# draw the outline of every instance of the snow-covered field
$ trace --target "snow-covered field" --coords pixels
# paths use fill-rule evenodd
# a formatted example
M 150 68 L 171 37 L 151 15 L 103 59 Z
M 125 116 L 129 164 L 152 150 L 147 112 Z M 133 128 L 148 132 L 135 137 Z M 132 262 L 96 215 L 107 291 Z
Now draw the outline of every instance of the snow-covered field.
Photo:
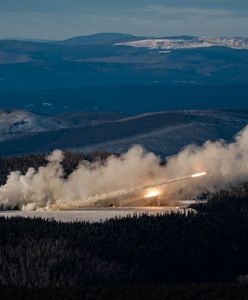
M 131 216 L 145 214 L 150 215 L 163 214 L 167 214 L 173 211 L 180 211 L 184 212 L 184 209 L 179 209 L 175 207 L 129 207 L 121 208 L 87 208 L 78 210 L 62 211 L 56 211 L 40 212 L 34 211 L 30 212 L 26 211 L 0 211 L 0 217 L 15 217 L 38 218 L 47 219 L 65 222 L 85 221 L 94 222 L 104 221 L 111 218 Z

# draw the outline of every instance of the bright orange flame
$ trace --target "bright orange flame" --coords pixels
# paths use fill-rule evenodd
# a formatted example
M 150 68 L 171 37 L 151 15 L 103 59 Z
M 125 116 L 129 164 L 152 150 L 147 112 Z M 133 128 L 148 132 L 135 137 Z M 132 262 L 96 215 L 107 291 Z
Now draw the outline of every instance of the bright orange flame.
M 146 198 L 155 197 L 159 195 L 161 193 L 157 190 L 152 190 L 148 191 L 144 197 Z
M 208 173 L 206 172 L 202 172 L 194 174 L 191 176 L 192 178 L 204 176 Z

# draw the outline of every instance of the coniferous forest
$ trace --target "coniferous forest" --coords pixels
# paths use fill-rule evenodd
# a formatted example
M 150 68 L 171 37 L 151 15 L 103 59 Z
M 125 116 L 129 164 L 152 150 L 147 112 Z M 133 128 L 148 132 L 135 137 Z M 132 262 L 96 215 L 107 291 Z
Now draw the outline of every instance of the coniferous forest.
M 184 298 L 178 295 L 191 295 L 200 299 L 248 299 L 248 261 L 247 257 L 248 249 L 248 199 L 238 190 L 231 193 L 223 192 L 212 196 L 210 202 L 197 207 L 199 213 L 186 215 L 174 214 L 163 216 L 146 216 L 128 217 L 121 219 L 114 219 L 101 223 L 62 223 L 48 220 L 15 218 L 8 219 L 0 217 L 0 274 L 1 294 L 7 298 L 20 297 L 26 295 L 32 295 L 32 299 L 60 299 L 67 298 L 76 299 L 80 295 L 90 299 L 122 299 L 126 298 L 151 299 L 148 291 L 153 290 L 153 298 L 158 299 L 162 294 L 164 299 L 195 299 L 188 296 Z

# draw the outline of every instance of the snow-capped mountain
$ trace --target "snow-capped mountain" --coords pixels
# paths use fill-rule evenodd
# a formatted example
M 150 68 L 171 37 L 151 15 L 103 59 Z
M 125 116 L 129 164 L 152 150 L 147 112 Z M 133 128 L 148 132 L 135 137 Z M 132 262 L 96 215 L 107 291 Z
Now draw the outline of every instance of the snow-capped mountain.
M 205 36 L 201 37 L 181 38 L 176 37 L 174 38 L 156 38 L 139 40 L 120 43 L 115 43 L 115 46 L 129 46 L 139 48 L 145 48 L 163 50 L 183 49 L 200 48 L 210 47 L 217 46 L 228 47 L 234 49 L 248 49 L 248 39 L 240 38 L 216 37 L 210 37 Z

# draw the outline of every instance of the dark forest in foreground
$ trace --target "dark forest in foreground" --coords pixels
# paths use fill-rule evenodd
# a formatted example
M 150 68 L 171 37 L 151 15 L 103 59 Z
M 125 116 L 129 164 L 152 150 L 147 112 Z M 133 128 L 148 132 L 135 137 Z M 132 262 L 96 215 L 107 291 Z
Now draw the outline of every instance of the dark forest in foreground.
M 139 216 L 132 218 L 114 219 L 101 223 L 63 223 L 38 219 L 6 218 L 0 218 L 0 275 L 1 293 L 15 294 L 16 288 L 23 288 L 23 293 L 32 294 L 39 299 L 40 294 L 45 293 L 47 298 L 63 299 L 63 297 L 76 299 L 76 294 L 86 295 L 93 295 L 88 299 L 103 298 L 130 298 L 141 299 L 144 292 L 143 286 L 152 286 L 154 298 L 168 294 L 164 299 L 220 299 L 247 299 L 248 249 L 248 205 L 247 188 L 243 187 L 229 192 L 223 191 L 212 196 L 208 204 L 197 205 L 198 214 L 183 215 L 177 214 L 162 216 Z M 184 296 L 192 294 L 192 298 L 180 298 L 177 294 L 185 289 Z M 225 293 L 229 288 L 231 293 Z M 182 288 L 181 283 L 187 284 Z M 193 283 L 198 285 L 190 287 Z M 66 289 L 62 296 L 62 290 Z
M 244 300 L 248 299 L 248 285 L 240 284 L 181 284 L 173 285 L 159 284 L 153 285 L 149 284 L 141 285 L 134 284 L 132 285 L 118 285 L 92 286 L 87 286 L 79 288 L 45 288 L 41 289 L 27 288 L 1 288 L 0 293 L 1 299 L 13 299 L 24 300 L 28 299 L 37 300 L 56 300 L 54 299 L 64 300 L 68 299 L 75 300 L 111 299 L 130 300 L 148 300 L 152 299 L 163 300 L 222 300 Z

